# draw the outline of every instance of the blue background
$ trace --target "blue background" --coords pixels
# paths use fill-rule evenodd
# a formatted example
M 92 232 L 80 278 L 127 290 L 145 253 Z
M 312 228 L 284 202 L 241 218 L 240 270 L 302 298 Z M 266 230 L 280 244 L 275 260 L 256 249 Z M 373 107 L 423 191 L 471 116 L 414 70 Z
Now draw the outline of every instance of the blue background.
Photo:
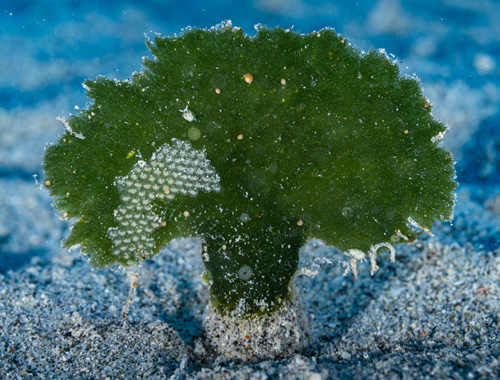
M 281 26 L 305 33 L 328 26 L 334 28 L 359 49 L 383 48 L 401 61 L 401 73 L 411 75 L 416 73 L 421 80 L 425 94 L 434 106 L 434 116 L 448 123 L 450 131 L 443 143 L 455 156 L 460 187 L 454 224 L 439 228 L 436 233 L 446 242 L 470 243 L 487 250 L 500 246 L 500 130 L 499 125 L 500 79 L 500 5 L 498 1 L 433 0 L 325 1 L 290 0 L 218 1 L 40 1 L 6 0 L 0 8 L 0 272 L 19 268 L 34 257 L 43 260 L 49 259 L 60 247 L 60 240 L 67 233 L 67 225 L 59 221 L 57 214 L 50 206 L 50 198 L 37 183 L 43 176 L 40 167 L 45 146 L 64 130 L 55 117 L 67 117 L 77 104 L 81 109 L 88 103 L 81 85 L 84 79 L 100 75 L 125 80 L 132 72 L 141 70 L 141 57 L 150 55 L 144 41 L 158 33 L 164 36 L 179 33 L 187 26 L 207 28 L 228 20 L 252 36 L 255 32 L 254 25 Z

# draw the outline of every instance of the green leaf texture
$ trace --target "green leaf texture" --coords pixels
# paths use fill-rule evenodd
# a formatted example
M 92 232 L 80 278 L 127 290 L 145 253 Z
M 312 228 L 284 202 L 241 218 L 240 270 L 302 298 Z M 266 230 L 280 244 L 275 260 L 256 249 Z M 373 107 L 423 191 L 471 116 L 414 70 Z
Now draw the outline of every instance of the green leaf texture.
M 125 82 L 102 77 L 84 82 L 92 104 L 67 121 L 67 132 L 47 148 L 44 164 L 46 184 L 64 218 L 77 218 L 65 246 L 80 245 L 97 268 L 117 263 L 129 265 L 151 257 L 176 237 L 196 236 L 204 239 L 206 250 L 203 254 L 214 302 L 234 311 L 242 303 L 253 312 L 271 309 L 287 297 L 289 283 L 298 265 L 298 250 L 308 238 L 319 238 L 338 249 L 368 252 L 377 244 L 414 241 L 419 232 L 414 226 L 429 230 L 435 221 L 450 220 L 454 204 L 455 182 L 452 155 L 438 145 L 447 127 L 432 117 L 430 104 L 423 94 L 417 79 L 400 76 L 398 66 L 381 51 L 360 52 L 330 28 L 304 35 L 289 30 L 261 28 L 255 37 L 249 37 L 238 28 L 226 26 L 209 30 L 191 29 L 176 37 L 156 38 L 147 44 L 155 58 L 144 58 L 144 70 Z

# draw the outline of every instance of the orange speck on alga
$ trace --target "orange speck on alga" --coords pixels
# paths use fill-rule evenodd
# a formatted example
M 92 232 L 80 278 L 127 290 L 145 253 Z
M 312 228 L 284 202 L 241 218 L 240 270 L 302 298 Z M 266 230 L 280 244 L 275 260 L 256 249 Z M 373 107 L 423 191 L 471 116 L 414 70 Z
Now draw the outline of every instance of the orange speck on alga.
M 253 81 L 253 76 L 251 74 L 247 73 L 244 75 L 244 79 L 246 83 L 251 84 Z

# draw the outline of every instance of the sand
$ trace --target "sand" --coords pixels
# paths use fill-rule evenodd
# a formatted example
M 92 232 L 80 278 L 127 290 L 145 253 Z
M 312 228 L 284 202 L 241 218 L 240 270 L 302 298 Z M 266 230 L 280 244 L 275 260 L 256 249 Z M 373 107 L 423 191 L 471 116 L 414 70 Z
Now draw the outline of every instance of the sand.
M 126 2 L 114 8 L 91 0 L 84 3 L 54 0 L 49 8 L 44 1 L 20 2 L 7 0 L 0 14 L 0 291 L 0 379 L 346 379 L 488 379 L 500 377 L 500 139 L 499 135 L 500 105 L 499 44 L 500 6 L 497 1 L 413 1 L 379 0 L 374 4 L 359 2 L 252 1 L 236 8 L 232 2 L 200 6 L 198 2 Z M 306 33 L 329 25 L 348 37 L 359 49 L 384 48 L 401 59 L 402 74 L 418 73 L 436 118 L 445 120 L 451 128 L 443 143 L 456 159 L 459 187 L 454 222 L 435 225 L 432 236 L 423 236 L 415 246 L 397 246 L 395 264 L 386 255 L 379 258 L 380 270 L 371 276 L 369 262 L 360 263 L 358 280 L 351 275 L 343 276 L 345 255 L 316 241 L 310 241 L 302 251 L 302 262 L 317 276 L 300 276 L 296 279 L 310 342 L 287 356 L 249 362 L 217 356 L 207 344 L 204 323 L 209 293 L 201 278 L 200 242 L 191 239 L 175 241 L 165 250 L 133 272 L 117 268 L 94 270 L 77 250 L 69 253 L 60 248 L 60 240 L 68 235 L 68 224 L 60 221 L 48 194 L 40 189 L 43 148 L 65 129 L 55 118 L 68 116 L 76 105 L 83 109 L 87 100 L 80 83 L 101 74 L 123 80 L 140 67 L 140 57 L 147 54 L 143 34 L 172 34 L 189 25 L 207 28 L 227 18 L 250 34 L 254 23 L 292 27 Z
M 147 378 L 242 379 L 290 378 L 295 379 L 361 378 L 381 379 L 394 378 L 490 378 L 500 375 L 500 281 L 500 248 L 493 251 L 476 250 L 471 244 L 443 244 L 437 235 L 412 246 L 397 246 L 397 263 L 391 264 L 388 257 L 380 257 L 380 270 L 370 277 L 368 262 L 361 263 L 359 278 L 342 275 L 344 268 L 340 265 L 323 265 L 315 277 L 300 276 L 297 281 L 312 337 L 312 344 L 287 358 L 252 363 L 214 357 L 204 345 L 203 321 L 208 291 L 202 283 L 198 240 L 175 240 L 168 249 L 133 273 L 120 270 L 92 270 L 85 258 L 77 253 L 56 255 L 50 260 L 35 258 L 21 270 L 9 272 L 0 278 L 0 360 L 3 379 L 51 378 Z M 319 241 L 310 241 L 302 252 L 304 256 L 313 256 L 315 260 L 342 255 L 337 251 L 326 247 Z M 455 224 L 460 226 L 460 219 L 471 215 L 459 205 Z M 130 278 L 138 274 L 137 289 L 130 287 Z M 438 228 L 435 235 L 448 234 L 447 228 Z

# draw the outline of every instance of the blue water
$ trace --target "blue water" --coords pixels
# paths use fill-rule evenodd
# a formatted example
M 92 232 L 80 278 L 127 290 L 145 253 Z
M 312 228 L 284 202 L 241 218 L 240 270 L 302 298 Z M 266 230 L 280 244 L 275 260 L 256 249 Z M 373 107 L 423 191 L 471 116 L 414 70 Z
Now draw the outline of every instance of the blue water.
M 435 109 L 436 117 L 445 119 L 451 127 L 445 143 L 457 159 L 457 173 L 461 191 L 467 199 L 458 202 L 455 223 L 442 235 L 445 241 L 471 242 L 484 250 L 500 247 L 500 124 L 500 1 L 486 1 L 382 0 L 377 2 L 281 0 L 227 1 L 62 1 L 6 0 L 0 8 L 0 272 L 21 267 L 33 257 L 48 258 L 59 248 L 59 242 L 68 229 L 52 210 L 49 197 L 40 190 L 33 177 L 43 175 L 40 168 L 44 146 L 62 132 L 57 116 L 67 116 L 76 104 L 82 109 L 88 101 L 81 86 L 84 79 L 102 75 L 123 80 L 141 68 L 141 57 L 149 55 L 144 40 L 157 34 L 171 35 L 188 26 L 209 27 L 228 19 L 251 35 L 255 33 L 254 24 L 291 28 L 304 33 L 330 26 L 345 36 L 360 49 L 383 48 L 400 59 L 402 73 L 418 75 Z

